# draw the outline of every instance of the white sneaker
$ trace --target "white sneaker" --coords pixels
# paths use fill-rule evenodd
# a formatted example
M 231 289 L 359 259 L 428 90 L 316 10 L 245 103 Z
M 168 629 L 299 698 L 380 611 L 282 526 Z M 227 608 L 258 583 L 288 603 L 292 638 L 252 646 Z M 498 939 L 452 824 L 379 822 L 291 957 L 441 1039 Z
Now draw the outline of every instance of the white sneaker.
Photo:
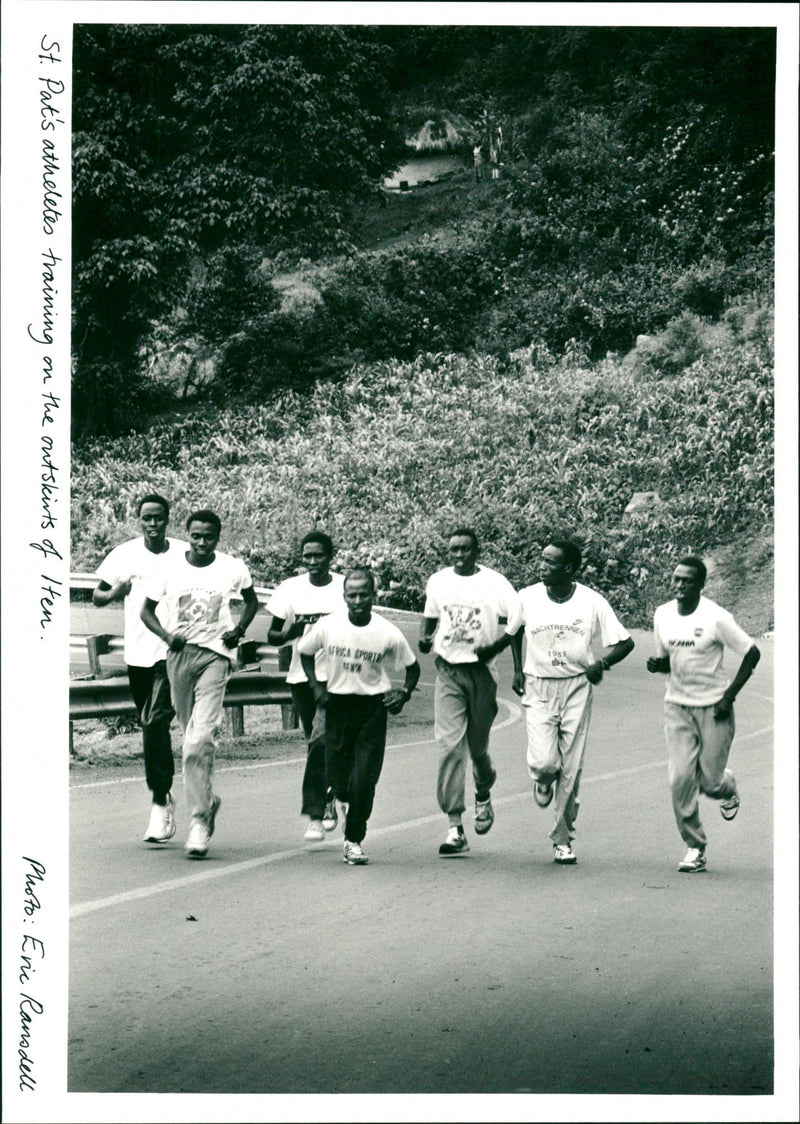
M 167 794 L 165 806 L 153 803 L 147 829 L 144 836 L 144 841 L 154 843 L 164 843 L 170 840 L 176 833 L 176 826 L 174 804 L 171 794 Z
M 554 844 L 554 861 L 563 864 L 573 864 L 577 861 L 576 856 L 572 850 L 570 844 Z
M 439 850 L 439 855 L 448 856 L 463 854 L 469 851 L 469 845 L 462 825 L 451 825 L 448 832 L 445 842 L 440 845 Z
M 336 827 L 338 822 L 338 815 L 335 798 L 331 797 L 331 799 L 327 802 L 321 822 L 324 831 L 327 832 L 333 831 Z
M 312 842 L 318 842 L 324 840 L 325 836 L 325 832 L 321 820 L 311 819 L 310 820 L 304 836 L 305 841 Z
M 697 848 L 689 848 L 684 859 L 679 864 L 678 868 L 679 872 L 696 872 L 705 871 L 706 867 L 705 851 Z
M 210 836 L 209 828 L 202 821 L 194 821 L 191 826 L 184 850 L 188 857 L 203 857 L 207 854 Z
M 353 865 L 365 865 L 369 861 L 360 844 L 345 840 L 344 847 L 343 860 L 346 864 Z

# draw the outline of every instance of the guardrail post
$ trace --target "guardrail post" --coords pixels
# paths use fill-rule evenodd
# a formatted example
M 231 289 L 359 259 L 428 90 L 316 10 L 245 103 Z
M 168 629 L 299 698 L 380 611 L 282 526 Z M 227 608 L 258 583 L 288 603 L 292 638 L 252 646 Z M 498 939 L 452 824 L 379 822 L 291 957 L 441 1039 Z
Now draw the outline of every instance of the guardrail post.
M 227 734 L 232 737 L 239 737 L 244 735 L 244 708 L 236 706 L 225 709 Z M 246 658 L 246 650 L 248 646 L 239 645 L 237 649 L 235 667 L 239 670 L 245 668 Z
M 104 678 L 99 656 L 109 653 L 109 635 L 98 635 L 86 637 L 87 655 L 91 673 L 94 678 Z
M 287 731 L 298 729 L 299 724 L 298 716 L 293 704 L 281 704 L 282 726 L 282 730 Z M 292 651 L 291 645 L 285 645 L 278 650 L 278 669 L 285 672 L 288 671 L 291 663 Z

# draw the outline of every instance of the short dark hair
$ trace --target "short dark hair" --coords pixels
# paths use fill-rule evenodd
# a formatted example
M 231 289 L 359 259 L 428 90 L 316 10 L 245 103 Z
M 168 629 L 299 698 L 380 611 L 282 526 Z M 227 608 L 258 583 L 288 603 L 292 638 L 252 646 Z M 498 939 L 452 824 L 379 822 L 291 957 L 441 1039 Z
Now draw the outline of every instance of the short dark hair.
M 469 527 L 457 527 L 448 534 L 448 542 L 454 537 L 469 537 L 472 541 L 475 551 L 479 549 L 479 541 L 475 530 Z
M 707 568 L 701 557 L 694 555 L 688 555 L 680 558 L 677 564 L 692 568 L 696 571 L 702 586 L 705 586 L 707 575 Z
M 316 530 L 312 530 L 303 537 L 300 544 L 300 549 L 301 555 L 305 545 L 312 543 L 319 543 L 322 547 L 326 555 L 329 559 L 333 559 L 334 549 L 331 537 L 323 531 Z
M 355 565 L 347 570 L 344 579 L 344 589 L 346 590 L 348 580 L 355 578 L 363 578 L 369 581 L 371 592 L 376 594 L 376 586 L 374 574 L 368 566 L 364 565 Z
M 188 516 L 186 523 L 186 529 L 189 530 L 191 524 L 196 521 L 211 524 L 216 528 L 218 535 L 221 531 L 221 521 L 218 515 L 210 509 L 199 509 Z
M 137 509 L 137 516 L 141 515 L 142 507 L 147 503 L 155 503 L 161 505 L 164 509 L 167 518 L 169 518 L 170 509 L 168 501 L 160 495 L 155 493 L 148 493 L 141 498 L 138 502 Z
M 573 566 L 573 572 L 577 572 L 580 568 L 582 561 L 582 553 L 580 548 L 573 540 L 567 539 L 550 539 L 546 545 L 552 546 L 561 551 L 564 557 L 564 563 Z

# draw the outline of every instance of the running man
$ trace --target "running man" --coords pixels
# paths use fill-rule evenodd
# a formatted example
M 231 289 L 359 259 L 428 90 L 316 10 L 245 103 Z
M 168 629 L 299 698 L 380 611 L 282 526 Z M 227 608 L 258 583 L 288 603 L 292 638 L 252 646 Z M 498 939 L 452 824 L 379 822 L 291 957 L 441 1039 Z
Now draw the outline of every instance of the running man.
M 343 861 L 349 865 L 365 865 L 369 860 L 362 847 L 385 754 L 388 714 L 399 714 L 418 683 L 420 669 L 408 642 L 397 627 L 373 611 L 375 588 L 373 573 L 366 566 L 350 569 L 344 580 L 345 611 L 323 617 L 297 644 L 303 668 L 317 700 L 326 713 L 326 758 L 328 778 L 345 814 Z M 392 689 L 388 672 L 388 668 L 406 669 L 403 687 Z M 316 680 L 316 655 L 323 652 L 328 682 Z
M 444 857 L 467 853 L 470 847 L 461 821 L 465 806 L 465 778 L 467 757 L 471 759 L 476 801 L 474 823 L 475 833 L 486 834 L 495 820 L 490 794 L 497 777 L 489 753 L 490 730 L 497 712 L 497 686 L 492 664 L 495 657 L 509 645 L 522 620 L 515 591 L 503 574 L 477 563 L 479 548 L 477 534 L 470 528 L 457 528 L 448 540 L 448 556 L 453 564 L 433 574 L 428 580 L 418 649 L 425 654 L 433 648 L 437 672 L 434 697 L 435 736 L 440 749 L 437 791 L 439 806 L 448 817 L 449 831 L 438 852 Z
M 301 723 L 307 743 L 307 757 L 302 786 L 302 814 L 310 817 L 304 838 L 310 842 L 320 842 L 326 831 L 334 830 L 337 823 L 336 804 L 328 789 L 325 768 L 325 708 L 317 705 L 314 693 L 303 670 L 296 642 L 321 616 L 345 609 L 342 575 L 329 572 L 334 553 L 333 541 L 326 533 L 314 530 L 305 535 L 301 542 L 301 560 L 307 569 L 306 573 L 288 579 L 279 584 L 265 607 L 272 616 L 267 638 L 269 643 L 279 647 L 291 642 L 292 655 L 287 677 L 295 708 Z M 317 682 L 325 683 L 326 677 L 324 652 L 317 653 L 315 674 Z
M 672 803 L 678 829 L 688 849 L 678 868 L 681 873 L 705 871 L 707 837 L 699 816 L 699 792 L 720 802 L 720 813 L 725 820 L 732 820 L 738 812 L 740 799 L 734 774 L 726 767 L 735 730 L 733 702 L 760 660 L 759 649 L 728 612 L 701 594 L 708 574 L 701 558 L 692 555 L 681 558 L 672 576 L 673 600 L 656 608 L 654 619 L 655 655 L 646 662 L 650 673 L 668 673 L 664 706 L 664 722 Z M 726 645 L 742 660 L 732 682 L 726 675 L 723 664 Z
M 572 848 L 579 805 L 579 790 L 592 708 L 593 687 L 601 683 L 604 673 L 632 652 L 635 644 L 604 597 L 573 579 L 583 562 L 579 546 L 567 539 L 553 539 L 541 552 L 540 581 L 520 591 L 523 625 L 512 642 L 514 665 L 513 691 L 521 696 L 526 713 L 528 770 L 535 783 L 534 798 L 541 808 L 549 806 L 555 794 L 554 823 L 549 835 L 554 847 L 554 862 L 573 865 L 577 858 Z M 523 633 L 526 643 L 524 666 L 522 660 Z M 595 646 L 605 653 L 598 659 Z
M 174 762 L 170 738 L 170 724 L 174 715 L 166 669 L 166 644 L 143 624 L 140 618 L 147 584 L 166 559 L 187 550 L 186 541 L 166 537 L 170 509 L 168 501 L 158 494 L 149 493 L 138 502 L 137 511 L 142 537 L 121 543 L 109 553 L 97 570 L 98 583 L 92 595 L 93 604 L 101 608 L 122 599 L 124 615 L 124 654 L 130 686 L 142 732 L 146 784 L 152 793 L 152 804 L 144 841 L 152 843 L 165 843 L 174 836 L 176 829 L 174 800 L 171 792 L 174 774 Z
M 236 649 L 257 612 L 258 602 L 249 572 L 243 562 L 216 550 L 221 531 L 220 518 L 212 511 L 204 509 L 193 512 L 187 520 L 189 549 L 184 553 L 176 552 L 167 565 L 150 580 L 141 614 L 142 621 L 167 647 L 166 666 L 175 708 L 184 731 L 183 754 L 183 776 L 191 823 L 185 848 L 188 857 L 205 857 L 221 800 L 212 790 L 214 760 L 218 731 L 222 721 L 225 691 Z M 240 597 L 244 601 L 238 623 L 233 622 L 230 600 Z M 164 603 L 164 625 L 156 614 L 157 607 Z

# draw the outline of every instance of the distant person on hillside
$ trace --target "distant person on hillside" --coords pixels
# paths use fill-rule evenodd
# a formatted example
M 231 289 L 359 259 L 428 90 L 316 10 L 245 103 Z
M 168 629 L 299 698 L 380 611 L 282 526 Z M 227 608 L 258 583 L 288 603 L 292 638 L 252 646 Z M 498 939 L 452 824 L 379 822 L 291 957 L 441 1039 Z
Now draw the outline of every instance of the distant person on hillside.
M 706 870 L 706 835 L 699 817 L 699 792 L 719 802 L 722 819 L 731 820 L 737 815 L 740 799 L 734 774 L 726 767 L 735 730 L 733 702 L 760 660 L 760 650 L 729 613 L 701 594 L 708 574 L 701 558 L 690 554 L 680 560 L 672 576 L 673 600 L 656 608 L 654 619 L 655 655 L 647 660 L 647 670 L 653 673 L 668 673 L 664 706 L 664 720 L 673 808 L 679 832 L 689 849 L 677 868 L 682 872 L 698 872 Z M 724 650 L 726 646 L 742 659 L 732 682 L 723 669 Z
M 480 183 L 484 178 L 484 160 L 482 148 L 480 145 L 476 145 L 473 149 L 473 158 L 475 177 L 476 183 Z
M 266 609 L 272 616 L 268 633 L 268 642 L 277 646 L 292 643 L 292 655 L 287 681 L 307 742 L 307 756 L 302 788 L 302 814 L 310 817 L 304 838 L 310 842 L 322 841 L 325 831 L 333 830 L 337 823 L 336 805 L 326 782 L 325 755 L 325 707 L 317 705 L 315 694 L 305 675 L 297 647 L 297 639 L 305 634 L 321 617 L 345 608 L 342 575 L 329 572 L 334 550 L 331 538 L 324 532 L 315 530 L 306 534 L 301 543 L 301 560 L 308 572 L 281 582 L 267 604 Z M 324 683 L 327 679 L 324 654 L 321 650 L 317 656 L 315 673 L 317 682 Z
M 605 672 L 632 652 L 635 644 L 604 597 L 574 579 L 582 564 L 581 550 L 571 539 L 553 539 L 543 548 L 539 569 L 540 581 L 519 591 L 523 623 L 512 644 L 514 667 L 513 690 L 522 697 L 526 717 L 528 770 L 535 783 L 534 798 L 541 808 L 549 806 L 555 794 L 554 823 L 550 834 L 556 864 L 575 864 L 576 857 L 572 848 L 579 805 L 579 790 L 592 708 L 593 687 L 601 682 Z M 524 665 L 522 658 L 523 635 L 526 645 Z M 598 659 L 597 649 L 606 653 Z
M 418 683 L 420 668 L 402 631 L 374 611 L 375 582 L 372 572 L 364 566 L 351 569 L 344 578 L 344 598 L 347 610 L 324 616 L 297 643 L 304 671 L 318 703 L 326 712 L 326 761 L 328 778 L 345 815 L 343 861 L 349 865 L 365 865 L 369 860 L 362 847 L 385 754 L 388 714 L 399 714 Z M 403 686 L 392 690 L 389 669 L 405 671 Z M 316 657 L 322 653 L 328 681 L 316 680 Z
M 258 602 L 249 572 L 243 561 L 216 551 L 222 524 L 215 512 L 204 509 L 193 512 L 187 520 L 188 551 L 177 551 L 149 581 L 140 618 L 167 646 L 166 666 L 175 707 L 184 732 L 183 753 L 183 776 L 191 822 L 185 849 L 187 857 L 205 857 L 221 801 L 212 788 L 217 733 L 222 721 L 225 692 L 236 649 L 257 612 Z M 238 622 L 234 625 L 230 601 L 239 597 L 244 601 Z M 163 603 L 164 624 L 156 612 Z
M 124 616 L 124 654 L 130 686 L 142 732 L 146 783 L 152 794 L 152 807 L 143 840 L 154 843 L 166 843 L 176 832 L 174 804 L 171 791 L 174 774 L 174 763 L 170 738 L 170 724 L 174 715 L 166 669 L 166 644 L 142 624 L 140 616 L 149 580 L 166 559 L 187 549 L 189 545 L 183 540 L 167 538 L 166 531 L 169 519 L 169 502 L 160 495 L 149 493 L 138 502 L 137 511 L 142 537 L 124 542 L 111 551 L 97 570 L 98 583 L 91 599 L 100 608 L 122 600 Z
M 499 148 L 494 140 L 489 147 L 489 158 L 491 175 L 491 179 L 495 181 L 499 179 Z
M 433 574 L 428 580 L 419 641 L 420 652 L 435 651 L 436 678 L 434 700 L 435 734 L 440 750 L 437 790 L 438 803 L 450 822 L 448 833 L 438 852 L 445 857 L 467 853 L 469 846 L 461 819 L 465 808 L 465 778 L 467 758 L 471 760 L 476 799 L 474 825 L 477 834 L 487 834 L 495 820 L 490 794 L 497 777 L 489 753 L 490 730 L 497 712 L 497 686 L 492 667 L 493 659 L 509 645 L 521 622 L 517 595 L 505 576 L 477 562 L 479 547 L 477 534 L 470 528 L 458 528 L 449 536 L 448 553 L 452 565 Z

